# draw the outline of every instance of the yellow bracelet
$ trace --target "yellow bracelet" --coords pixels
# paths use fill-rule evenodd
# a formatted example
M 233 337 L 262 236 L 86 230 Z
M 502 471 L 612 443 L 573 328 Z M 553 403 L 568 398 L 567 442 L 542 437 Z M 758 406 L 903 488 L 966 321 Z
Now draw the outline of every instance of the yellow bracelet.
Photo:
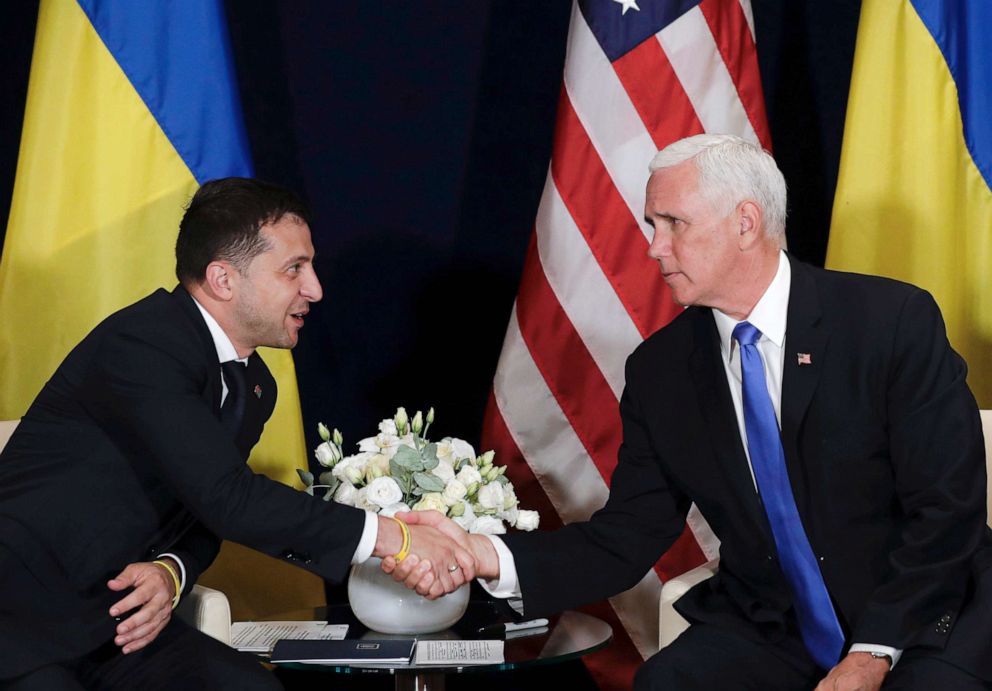
M 410 530 L 407 524 L 399 519 L 391 516 L 391 518 L 399 525 L 402 532 L 402 543 L 401 548 L 393 557 L 397 564 L 401 562 L 409 555 L 412 541 Z
M 180 579 L 174 568 L 167 562 L 163 560 L 156 560 L 151 563 L 162 567 L 168 572 L 172 579 L 174 584 L 174 589 L 175 595 L 172 600 L 172 609 L 175 609 L 179 603 L 181 591 Z

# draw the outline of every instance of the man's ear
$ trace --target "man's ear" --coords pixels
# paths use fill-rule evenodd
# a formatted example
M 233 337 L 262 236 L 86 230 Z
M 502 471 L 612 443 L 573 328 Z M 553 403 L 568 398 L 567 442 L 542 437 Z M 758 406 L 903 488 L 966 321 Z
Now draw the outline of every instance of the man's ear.
M 739 246 L 741 250 L 746 250 L 753 246 L 763 238 L 763 214 L 761 208 L 754 202 L 746 199 L 737 206 L 737 220 L 739 228 Z
M 233 297 L 233 291 L 236 280 L 235 274 L 236 270 L 228 262 L 220 261 L 213 261 L 207 266 L 202 287 L 216 299 L 222 301 L 230 301 Z

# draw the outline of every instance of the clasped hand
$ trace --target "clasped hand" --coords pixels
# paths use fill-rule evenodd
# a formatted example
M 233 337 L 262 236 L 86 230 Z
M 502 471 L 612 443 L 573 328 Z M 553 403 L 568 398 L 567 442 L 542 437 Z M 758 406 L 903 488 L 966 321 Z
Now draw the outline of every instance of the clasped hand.
M 396 581 L 432 600 L 449 593 L 480 575 L 480 560 L 489 558 L 485 545 L 481 545 L 476 538 L 482 536 L 471 536 L 455 523 L 436 511 L 404 512 L 395 516 L 409 525 L 412 537 L 411 554 L 398 563 L 391 555 L 383 558 L 382 569 Z

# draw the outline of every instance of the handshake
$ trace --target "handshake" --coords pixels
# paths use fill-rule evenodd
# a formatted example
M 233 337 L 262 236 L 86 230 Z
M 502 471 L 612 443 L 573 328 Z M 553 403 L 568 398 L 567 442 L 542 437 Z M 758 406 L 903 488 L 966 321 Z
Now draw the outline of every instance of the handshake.
M 477 577 L 490 579 L 499 577 L 499 567 L 497 553 L 490 539 L 483 535 L 469 534 L 454 522 L 436 511 L 399 512 L 392 519 L 379 515 L 379 534 L 373 555 L 383 557 L 382 569 L 396 580 L 429 599 L 436 599 L 453 591 Z

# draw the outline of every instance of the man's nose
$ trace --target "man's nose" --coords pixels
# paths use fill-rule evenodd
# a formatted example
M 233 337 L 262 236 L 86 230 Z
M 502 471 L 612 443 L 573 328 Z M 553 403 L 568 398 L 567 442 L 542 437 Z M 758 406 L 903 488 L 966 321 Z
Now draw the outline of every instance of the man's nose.
M 322 287 L 320 282 L 312 268 L 310 268 L 300 291 L 301 295 L 309 302 L 319 302 L 322 298 Z
M 655 228 L 653 238 L 648 250 L 648 254 L 651 258 L 656 260 L 671 254 L 671 234 L 663 228 Z

